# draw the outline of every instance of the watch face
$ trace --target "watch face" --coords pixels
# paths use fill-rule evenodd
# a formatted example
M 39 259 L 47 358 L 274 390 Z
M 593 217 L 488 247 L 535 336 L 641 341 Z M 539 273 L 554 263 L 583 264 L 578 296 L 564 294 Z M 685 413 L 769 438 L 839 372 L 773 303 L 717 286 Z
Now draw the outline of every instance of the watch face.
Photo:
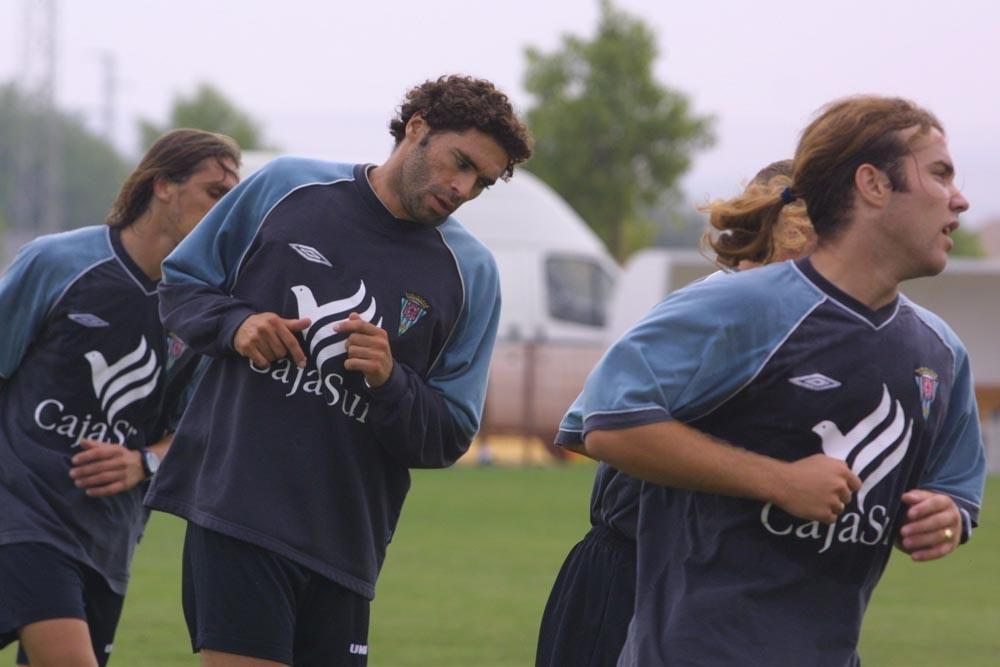
M 145 462 L 150 474 L 151 475 L 155 474 L 160 464 L 160 458 L 154 453 L 150 451 L 147 451 L 143 454 Z

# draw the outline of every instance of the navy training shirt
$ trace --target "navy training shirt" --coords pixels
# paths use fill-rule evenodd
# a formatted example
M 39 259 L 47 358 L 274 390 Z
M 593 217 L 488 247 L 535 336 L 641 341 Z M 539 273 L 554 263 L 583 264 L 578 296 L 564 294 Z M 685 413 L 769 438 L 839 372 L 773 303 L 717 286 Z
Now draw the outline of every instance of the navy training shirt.
M 613 529 L 623 537 L 634 541 L 636 537 L 641 480 L 628 475 L 603 462 L 598 462 L 590 498 L 590 521 L 592 526 L 603 526 Z M 583 444 L 583 394 L 581 393 L 574 401 L 561 420 L 556 438 L 556 444 L 578 446 Z
M 165 262 L 161 292 L 163 321 L 198 351 L 214 356 L 198 386 L 147 498 L 148 506 L 180 515 L 201 526 L 270 549 L 370 599 L 375 583 L 410 483 L 409 468 L 450 466 L 464 452 L 478 429 L 500 306 L 498 273 L 491 254 L 452 218 L 435 228 L 393 218 L 368 184 L 367 167 L 280 157 L 230 191 Z M 232 338 L 246 316 L 271 311 L 287 318 L 309 317 L 313 322 L 303 337 L 308 364 L 300 370 L 286 358 L 260 369 L 232 350 Z M 387 331 L 395 363 L 390 380 L 376 390 L 368 389 L 360 372 L 344 370 L 344 337 L 331 327 L 353 311 Z
M 615 344 L 588 379 L 582 398 L 583 432 L 624 428 L 677 418 L 710 435 L 777 459 L 796 460 L 821 452 L 848 461 L 864 484 L 833 526 L 796 519 L 770 504 L 643 483 L 638 518 L 638 571 L 636 611 L 619 664 L 767 666 L 793 664 L 841 667 L 860 663 L 856 649 L 864 610 L 888 559 L 906 508 L 899 497 L 910 488 L 921 488 L 949 494 L 961 509 L 966 535 L 977 521 L 985 475 L 985 462 L 968 360 L 960 341 L 942 320 L 903 297 L 874 313 L 822 278 L 805 259 L 701 283 L 673 294 Z
M 623 537 L 634 541 L 636 537 L 641 480 L 628 475 L 603 462 L 599 462 L 596 471 L 590 499 L 590 521 L 593 526 L 603 526 L 612 529 Z M 561 421 L 556 438 L 556 444 L 564 446 L 581 446 L 583 442 L 583 395 L 581 392 L 570 406 Z M 725 275 L 729 271 L 721 270 L 692 282 L 696 284 Z
M 121 246 L 120 231 L 101 225 L 37 238 L 22 249 L 0 282 L 0 309 L 5 321 L 0 333 L 0 473 L 0 544 L 41 541 L 100 572 L 118 595 L 125 592 L 130 561 L 146 516 L 141 502 L 145 484 L 109 497 L 90 498 L 69 479 L 70 458 L 78 452 L 80 438 L 91 438 L 135 448 L 146 446 L 160 437 L 159 414 L 165 362 L 165 335 L 158 316 L 156 285 L 134 263 Z

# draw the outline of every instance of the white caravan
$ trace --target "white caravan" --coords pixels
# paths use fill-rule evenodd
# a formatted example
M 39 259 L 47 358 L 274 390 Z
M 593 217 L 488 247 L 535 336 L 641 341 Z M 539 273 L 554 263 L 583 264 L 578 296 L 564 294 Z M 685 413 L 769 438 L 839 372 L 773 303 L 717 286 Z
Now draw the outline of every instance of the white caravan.
M 697 250 L 687 249 L 647 248 L 632 255 L 627 261 L 616 288 L 608 327 L 609 343 L 619 337 L 652 308 L 670 293 L 694 281 L 719 270 L 714 264 Z
M 620 270 L 596 235 L 561 197 L 534 175 L 519 169 L 508 183 L 497 183 L 489 192 L 461 207 L 455 216 L 493 252 L 500 269 L 503 306 L 482 435 L 497 433 L 537 435 L 546 445 L 551 444 L 563 413 L 581 389 L 587 375 L 606 347 L 612 292 Z

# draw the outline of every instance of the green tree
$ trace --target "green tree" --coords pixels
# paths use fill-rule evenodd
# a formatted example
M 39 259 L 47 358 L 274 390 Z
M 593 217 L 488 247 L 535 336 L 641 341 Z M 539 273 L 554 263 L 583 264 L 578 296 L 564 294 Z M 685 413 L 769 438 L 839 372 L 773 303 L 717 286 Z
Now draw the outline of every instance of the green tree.
M 139 120 L 140 139 L 144 150 L 151 145 L 159 136 L 172 129 L 186 127 L 225 134 L 236 140 L 243 150 L 264 149 L 261 126 L 247 113 L 241 110 L 218 89 L 211 84 L 201 83 L 190 97 L 179 96 L 175 98 L 166 125 L 159 125 L 147 120 Z
M 51 162 L 37 147 L 48 128 L 45 121 L 50 112 L 37 101 L 24 95 L 12 84 L 0 85 L 0 155 L 5 156 L 0 161 L 0 218 L 6 221 L 7 230 L 32 235 L 38 233 L 41 194 L 33 195 L 42 179 L 42 168 L 58 168 L 58 208 L 61 212 L 60 228 L 67 229 L 102 223 L 128 171 L 128 165 L 109 142 L 88 130 L 80 119 L 73 115 L 56 110 L 53 124 L 59 137 L 57 159 Z M 25 194 L 31 210 L 16 211 L 16 196 Z M 31 141 L 19 177 L 19 150 L 23 150 L 26 137 Z
M 536 140 L 536 151 L 528 168 L 560 193 L 604 240 L 612 254 L 621 261 L 633 250 L 650 243 L 657 227 L 647 213 L 658 202 L 675 191 L 678 178 L 689 168 L 691 152 L 712 144 L 712 118 L 693 113 L 688 97 L 657 82 L 651 71 L 658 55 L 655 33 L 644 22 L 616 8 L 609 0 L 601 0 L 597 34 L 590 40 L 565 35 L 561 47 L 548 55 L 532 47 L 526 49 L 525 89 L 535 99 L 526 116 Z

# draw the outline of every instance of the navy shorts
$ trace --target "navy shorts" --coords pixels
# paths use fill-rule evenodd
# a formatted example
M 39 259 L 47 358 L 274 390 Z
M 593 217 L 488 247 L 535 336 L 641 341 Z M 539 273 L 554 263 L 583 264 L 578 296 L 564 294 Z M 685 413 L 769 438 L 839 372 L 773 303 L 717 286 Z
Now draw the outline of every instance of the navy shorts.
M 201 527 L 189 522 L 183 552 L 183 607 L 194 651 L 205 649 L 274 661 L 301 667 L 363 666 L 367 664 L 369 615 L 370 603 L 368 599 L 272 551 Z
M 0 649 L 17 639 L 19 628 L 40 621 L 62 618 L 78 618 L 87 622 L 95 655 L 101 667 L 107 663 L 122 609 L 124 597 L 113 592 L 103 577 L 91 568 L 65 555 L 53 547 L 43 543 L 17 543 L 0 546 Z M 20 647 L 17 660 L 19 664 L 28 664 L 28 657 Z
M 613 529 L 596 525 L 569 553 L 558 575 L 543 613 L 536 656 L 536 667 L 613 667 L 617 663 L 634 609 L 636 578 L 636 543 Z

